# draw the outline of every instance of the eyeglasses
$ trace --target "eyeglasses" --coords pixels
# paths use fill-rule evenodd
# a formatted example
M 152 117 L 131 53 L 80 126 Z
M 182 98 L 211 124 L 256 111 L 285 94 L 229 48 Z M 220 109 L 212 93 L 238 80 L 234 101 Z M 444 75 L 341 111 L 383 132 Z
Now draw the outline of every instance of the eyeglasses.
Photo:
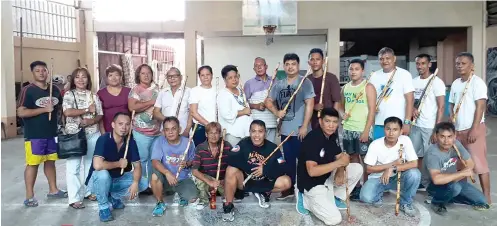
M 206 134 L 208 134 L 208 136 L 215 136 L 221 134 L 218 132 L 210 132 Z
M 167 75 L 166 78 L 169 79 L 178 78 L 182 75 L 176 74 L 172 75 Z

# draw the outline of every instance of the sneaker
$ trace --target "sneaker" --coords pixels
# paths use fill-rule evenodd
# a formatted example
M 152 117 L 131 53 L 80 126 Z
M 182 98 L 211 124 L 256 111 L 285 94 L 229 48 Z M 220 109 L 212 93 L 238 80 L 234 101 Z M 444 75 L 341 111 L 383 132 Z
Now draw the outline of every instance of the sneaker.
M 239 203 L 243 201 L 243 199 L 235 198 L 233 199 L 233 203 Z M 226 202 L 226 200 L 223 201 Z
M 292 198 L 296 195 L 293 193 L 295 193 L 294 189 L 288 189 L 288 190 L 281 192 L 281 196 L 277 197 L 276 199 L 281 201 L 291 198 Z
M 189 204 L 187 200 L 183 199 L 180 199 L 179 206 L 184 207 L 188 205 Z
M 476 205 L 472 207 L 476 210 L 486 210 L 490 209 L 490 205 L 488 204 L 484 204 L 482 205 Z
M 446 205 L 438 204 L 431 204 L 431 208 L 435 213 L 440 215 L 442 216 L 446 215 L 448 211 L 447 210 L 445 206 Z
M 270 206 L 270 204 L 266 202 L 264 195 L 261 193 L 253 193 L 254 195 L 258 200 L 259 206 L 262 208 L 269 208 Z
M 195 208 L 196 210 L 200 210 L 204 209 L 206 205 L 208 202 L 200 201 L 198 198 L 197 201 L 193 204 L 195 204 Z
M 309 215 L 309 210 L 305 209 L 303 199 L 303 193 L 299 192 L 298 191 L 297 196 L 296 209 L 299 214 L 304 215 Z
M 417 190 L 418 191 L 426 191 L 426 187 L 424 185 L 420 184 Z
M 408 216 L 413 217 L 415 216 L 416 212 L 412 205 L 410 204 L 405 204 L 400 206 L 400 211 L 404 212 L 404 214 Z
M 101 222 L 106 222 L 114 220 L 113 216 L 112 215 L 111 210 L 107 208 L 108 209 L 99 210 L 99 217 Z
M 233 203 L 229 203 L 229 204 L 224 203 L 223 206 L 223 217 L 222 215 L 223 221 L 227 222 L 226 221 L 230 222 L 234 221 L 235 208 L 234 207 Z
M 264 197 L 266 202 L 268 202 L 266 203 L 270 202 L 270 200 L 271 192 L 264 192 L 266 193 L 261 193 Z
M 432 202 L 433 197 L 430 195 L 428 195 L 424 202 L 427 204 L 431 204 Z
M 335 196 L 335 203 L 338 209 L 342 210 L 347 209 L 347 206 L 345 202 L 339 198 Z
M 125 207 L 124 203 L 119 199 L 115 199 L 111 197 L 110 200 L 111 198 L 112 208 L 115 209 L 124 209 Z
M 349 199 L 352 201 L 360 201 L 360 195 L 361 187 L 355 187 L 352 191 L 349 196 Z
M 157 202 L 157 203 L 154 209 L 152 214 L 154 217 L 158 217 L 163 216 L 164 213 L 166 209 L 166 207 L 165 203 L 161 202 Z

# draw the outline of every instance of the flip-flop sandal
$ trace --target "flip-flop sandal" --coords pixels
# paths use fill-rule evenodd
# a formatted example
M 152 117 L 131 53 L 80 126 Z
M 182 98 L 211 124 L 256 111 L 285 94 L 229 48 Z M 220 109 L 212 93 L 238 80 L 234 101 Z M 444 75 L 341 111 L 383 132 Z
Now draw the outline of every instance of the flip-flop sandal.
M 91 201 L 96 201 L 97 199 L 96 195 L 95 194 L 92 194 L 87 196 L 84 198 Z
M 75 209 L 84 209 L 85 207 L 85 205 L 81 202 L 74 202 L 76 203 L 69 204 L 69 206 Z
M 27 199 L 24 201 L 24 205 L 27 207 L 37 207 L 38 205 L 38 203 L 36 199 L 32 198 L 31 199 Z
M 68 196 L 67 192 L 65 191 L 60 190 L 56 193 L 48 193 L 47 196 L 49 198 L 67 198 Z

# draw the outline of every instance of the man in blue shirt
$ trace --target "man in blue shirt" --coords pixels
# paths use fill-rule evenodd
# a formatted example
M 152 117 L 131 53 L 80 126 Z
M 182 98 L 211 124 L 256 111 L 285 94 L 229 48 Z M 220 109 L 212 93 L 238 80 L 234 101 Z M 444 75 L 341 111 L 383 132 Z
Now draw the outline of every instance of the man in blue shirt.
M 192 203 L 196 202 L 198 195 L 198 191 L 196 185 L 190 177 L 192 162 L 195 156 L 195 147 L 192 142 L 188 148 L 188 152 L 184 153 L 190 141 L 185 137 L 180 135 L 181 129 L 179 121 L 176 117 L 171 116 L 165 118 L 163 122 L 163 136 L 161 136 L 154 141 L 151 158 L 153 167 L 152 171 L 151 184 L 152 190 L 157 202 L 152 214 L 154 216 L 162 216 L 167 206 L 163 201 L 163 191 L 172 190 L 178 193 L 182 201 L 180 201 L 181 205 L 187 205 L 188 201 Z
M 124 156 L 126 145 L 127 135 L 129 134 L 131 123 L 131 117 L 126 113 L 117 113 L 114 117 L 112 124 L 113 131 L 110 133 L 105 133 L 98 139 L 95 150 L 91 168 L 85 184 L 93 183 L 93 189 L 97 196 L 99 211 L 100 221 L 105 222 L 114 220 L 110 209 L 123 209 L 124 205 L 121 199 L 126 196 L 131 200 L 137 197 L 138 192 L 144 191 L 148 186 L 147 181 L 141 179 L 141 168 L 140 159 L 137 146 L 134 139 L 130 139 L 127 156 Z M 125 170 L 121 176 L 121 169 Z

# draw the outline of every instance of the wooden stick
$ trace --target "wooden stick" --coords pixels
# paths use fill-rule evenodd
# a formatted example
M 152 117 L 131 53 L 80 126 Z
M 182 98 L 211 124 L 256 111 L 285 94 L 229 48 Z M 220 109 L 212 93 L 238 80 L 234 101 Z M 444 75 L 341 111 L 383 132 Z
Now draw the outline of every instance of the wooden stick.
M 427 96 L 428 92 L 430 89 L 434 81 L 434 80 L 438 73 L 438 69 L 437 67 L 432 77 L 429 81 L 427 86 L 422 97 L 421 96 L 421 101 L 419 106 L 418 107 L 419 117 L 421 114 L 422 107 Z M 412 125 L 415 125 L 417 118 L 414 118 L 412 122 Z
M 222 139 L 219 153 L 218 164 L 216 175 L 216 180 L 219 180 L 219 176 L 220 172 L 222 158 L 224 145 L 224 141 L 226 133 L 226 129 L 223 129 L 222 134 L 222 138 L 220 139 Z
M 178 104 L 176 113 L 175 115 L 177 119 L 179 117 L 179 113 L 183 98 L 186 91 L 185 88 L 186 90 L 186 84 L 188 77 L 188 75 L 186 75 L 185 82 L 183 86 L 182 93 L 181 97 L 180 98 L 179 104 Z M 217 104 L 217 99 L 216 102 Z
M 276 68 L 274 72 L 274 74 L 269 86 L 267 96 L 266 94 L 266 98 L 268 98 L 270 94 L 270 92 L 272 88 L 273 83 L 275 80 L 276 79 L 278 70 L 280 66 L 280 63 L 278 63 Z
M 397 70 L 396 68 L 395 68 L 392 74 L 387 83 L 383 89 L 382 92 L 378 98 L 376 105 L 376 112 L 380 111 L 379 110 L 379 107 L 386 94 L 386 92 L 390 86 L 393 82 L 393 79 Z
M 401 183 L 401 171 L 398 171 L 397 174 L 397 185 L 396 202 L 395 211 L 395 215 L 398 216 L 400 207 L 400 201 Z M 402 159 L 403 155 L 403 144 L 400 144 L 399 153 L 399 158 Z
M 456 108 L 453 119 L 452 120 L 453 123 L 455 124 L 457 116 L 463 101 L 470 83 L 473 75 L 470 75 L 470 76 L 467 81 L 467 84 L 466 84 L 463 92 Z
M 131 137 L 132 128 L 130 126 L 130 128 L 126 142 L 125 152 L 124 155 L 124 159 L 127 159 L 127 154 L 129 146 L 130 137 Z M 135 111 L 132 111 L 131 120 L 131 124 L 132 124 L 134 116 L 135 116 Z M 123 175 L 124 171 L 124 170 L 126 167 L 125 168 L 121 168 L 121 175 Z
M 347 119 L 348 121 L 348 118 L 352 115 L 350 115 L 352 111 L 356 105 L 359 99 L 363 96 L 366 91 L 367 84 L 368 84 L 371 77 L 374 73 L 375 72 L 371 72 L 365 83 L 364 88 L 356 97 L 354 102 L 348 112 L 347 112 L 344 114 L 348 117 L 347 118 L 346 120 L 342 120 L 342 124 L 344 124 Z
M 321 90 L 320 95 L 319 104 L 322 104 L 323 102 L 323 96 L 324 92 L 325 82 L 327 71 L 327 67 L 328 67 L 327 63 L 328 61 L 328 57 L 326 57 L 325 60 L 325 64 L 323 73 L 322 78 Z M 321 110 L 317 112 L 319 113 L 317 114 L 318 118 L 320 118 L 321 112 Z
M 54 64 L 54 60 L 55 59 L 51 58 L 52 63 L 51 66 L 50 74 L 49 91 L 49 100 L 52 105 L 52 110 L 54 106 L 53 105 L 52 97 L 53 95 L 53 76 Z M 52 117 L 53 111 L 53 110 L 49 113 L 48 118 L 48 119 L 50 122 Z
M 260 163 L 264 165 L 272 156 L 276 151 L 281 148 L 284 143 L 293 135 L 294 131 L 292 131 L 276 148 Z M 253 173 L 252 173 L 244 180 L 243 185 L 244 185 L 253 177 Z
M 250 107 L 245 94 L 244 91 L 244 86 L 241 80 L 239 80 L 240 82 L 239 81 L 240 89 L 240 95 L 242 95 L 244 100 L 244 104 L 245 106 L 246 107 L 250 109 Z
M 187 155 L 191 144 L 193 139 L 193 136 L 195 132 L 198 125 L 198 123 L 196 123 L 193 129 L 193 133 L 191 133 L 187 146 L 184 152 L 180 162 L 183 162 L 185 160 L 186 156 Z M 181 166 L 178 169 L 178 170 L 176 174 L 176 179 L 178 178 L 180 173 L 182 169 Z
M 292 94 L 289 100 L 285 106 L 282 110 L 285 111 L 287 110 L 290 104 L 293 100 L 300 89 L 301 87 L 308 75 L 310 75 L 312 70 L 313 69 L 309 68 L 306 74 L 302 79 L 297 88 Z M 279 124 L 281 120 L 279 117 L 277 120 L 278 125 Z
M 463 159 L 462 158 L 460 152 L 455 144 L 453 146 L 455 150 L 457 155 L 458 155 L 458 157 L 461 161 L 464 167 L 467 167 L 466 161 Z M 474 183 L 476 182 L 472 174 L 470 177 L 470 178 L 473 184 Z
M 350 222 L 351 221 L 350 210 L 350 206 L 349 189 L 347 173 L 347 170 L 345 166 L 344 169 L 344 176 L 346 188 L 346 204 L 347 208 L 346 212 L 347 216 L 347 220 Z
M 218 122 L 218 106 L 217 99 L 219 92 L 219 77 L 216 77 L 216 107 L 215 105 L 216 109 L 215 111 L 216 117 L 216 122 Z

